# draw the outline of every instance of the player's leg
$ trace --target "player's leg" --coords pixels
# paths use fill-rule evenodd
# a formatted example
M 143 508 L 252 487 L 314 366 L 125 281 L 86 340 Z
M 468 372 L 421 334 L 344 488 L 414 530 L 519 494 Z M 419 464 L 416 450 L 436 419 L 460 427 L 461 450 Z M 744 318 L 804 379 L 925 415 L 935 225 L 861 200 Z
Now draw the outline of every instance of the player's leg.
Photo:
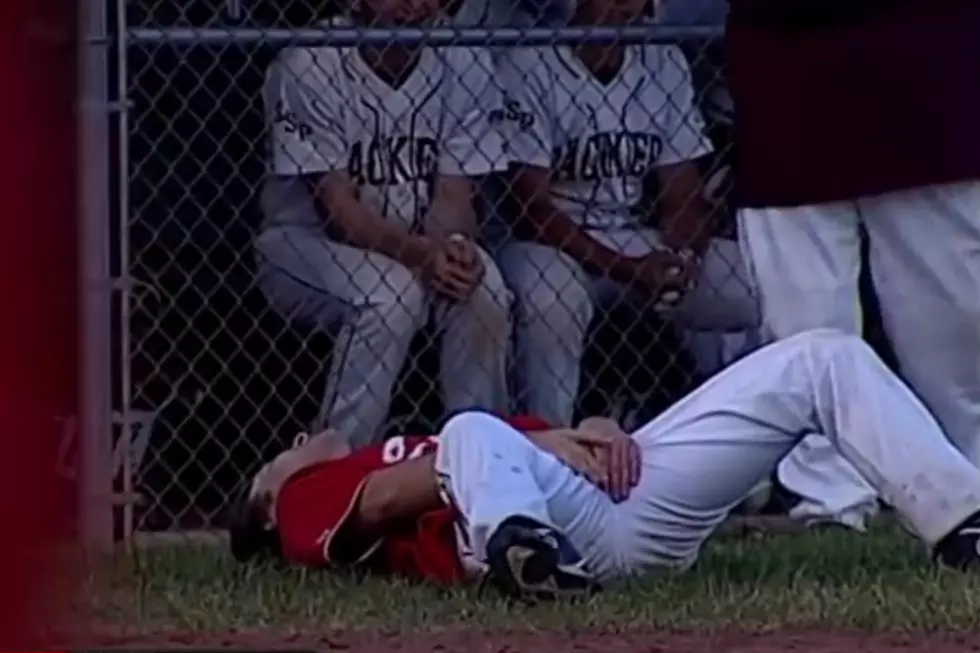
M 441 381 L 447 410 L 454 411 L 470 406 L 477 406 L 500 411 L 509 411 L 507 376 L 508 355 L 512 336 L 510 314 L 512 297 L 495 262 L 481 248 L 480 252 L 486 271 L 482 282 L 467 302 L 439 302 L 436 307 L 437 317 L 442 334 L 442 348 L 440 360 Z
M 616 565 L 610 548 L 616 541 L 607 536 L 613 532 L 613 503 L 602 491 L 498 418 L 482 412 L 471 411 L 460 414 L 447 421 L 440 434 L 436 465 L 444 490 L 461 515 L 469 551 L 476 560 L 488 561 L 495 574 L 516 580 L 533 594 L 559 593 L 563 589 L 579 592 L 592 586 L 591 574 L 603 575 Z M 511 569 L 507 550 L 544 551 L 544 560 L 551 565 L 549 582 L 520 581 L 521 571 Z
M 277 309 L 287 317 L 306 321 L 324 329 L 337 332 L 323 401 L 314 431 L 327 424 L 349 438 L 354 448 L 373 442 L 380 434 L 389 408 L 394 382 L 402 366 L 413 336 L 425 322 L 427 311 L 424 291 L 410 270 L 383 255 L 336 243 L 309 228 L 267 228 L 256 241 L 260 285 Z
M 903 377 L 909 382 L 942 425 L 954 444 L 975 464 L 980 466 L 980 256 L 976 250 L 980 237 L 980 181 L 921 188 L 862 200 L 870 241 L 871 270 L 880 303 L 885 330 L 894 349 Z
M 806 433 L 822 433 L 928 545 L 936 545 L 980 510 L 980 472 L 950 445 L 926 408 L 861 339 L 831 329 L 803 333 L 774 343 L 735 363 L 633 436 L 643 449 L 644 467 L 640 483 L 622 509 L 628 513 L 623 526 L 631 543 L 624 557 L 633 569 L 659 565 L 681 568 L 691 565 L 704 541 L 741 500 Z
M 761 304 L 764 334 L 776 339 L 785 338 L 810 329 L 829 327 L 856 334 L 861 334 L 861 309 L 858 282 L 861 266 L 860 216 L 855 202 L 843 202 L 823 205 L 773 209 L 744 209 L 737 214 L 739 243 Z M 878 508 L 874 491 L 824 437 L 807 437 L 778 466 L 778 476 L 781 483 L 802 498 L 790 515 L 808 522 L 832 521 L 859 528 Z
M 501 270 L 515 296 L 516 329 L 515 356 L 516 370 L 520 388 L 518 396 L 526 411 L 556 424 L 567 424 L 571 422 L 579 386 L 581 362 L 585 347 L 585 338 L 594 314 L 589 277 L 573 259 L 554 248 L 536 243 L 516 242 L 504 246 L 499 255 Z
M 861 263 L 860 218 L 855 203 L 843 203 L 775 209 L 742 209 L 738 215 L 739 242 L 749 274 L 759 298 L 764 326 L 778 339 L 807 330 L 824 327 L 835 328 L 850 333 L 860 333 L 861 317 L 858 284 Z

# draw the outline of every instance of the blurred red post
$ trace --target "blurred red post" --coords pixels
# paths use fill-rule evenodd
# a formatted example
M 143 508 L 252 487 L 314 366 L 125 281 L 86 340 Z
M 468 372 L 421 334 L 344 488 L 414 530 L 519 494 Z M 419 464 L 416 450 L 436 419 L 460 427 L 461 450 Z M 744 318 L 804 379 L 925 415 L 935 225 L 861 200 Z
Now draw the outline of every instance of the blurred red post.
M 76 490 L 56 473 L 56 456 L 64 419 L 77 415 L 77 371 L 78 351 L 76 139 L 77 63 L 77 5 L 75 0 L 3 0 L 0 4 L 0 72 L 4 97 L 0 105 L 0 212 L 0 433 L 3 449 L 0 459 L 0 605 L 0 650 L 25 650 L 44 646 L 53 635 L 47 628 L 59 628 L 57 608 L 65 597 L 63 579 L 73 577 L 64 566 L 63 543 L 75 534 Z

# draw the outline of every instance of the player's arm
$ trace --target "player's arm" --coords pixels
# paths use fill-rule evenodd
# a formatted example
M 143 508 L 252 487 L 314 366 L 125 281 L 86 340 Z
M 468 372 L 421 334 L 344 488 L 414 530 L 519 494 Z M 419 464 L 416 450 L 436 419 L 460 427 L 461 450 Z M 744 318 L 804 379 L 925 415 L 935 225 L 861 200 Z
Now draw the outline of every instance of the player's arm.
M 357 541 L 371 540 L 382 536 L 399 524 L 415 520 L 421 515 L 444 506 L 436 471 L 434 453 L 427 453 L 374 471 L 368 477 L 354 509 L 354 517 L 344 530 L 344 536 Z M 618 441 L 618 431 L 608 428 L 589 428 L 589 424 L 583 424 L 583 429 L 562 428 L 527 431 L 525 436 L 539 448 L 552 454 L 605 490 L 625 494 L 635 485 L 638 479 L 638 461 L 637 452 L 629 449 L 617 453 L 612 446 Z M 610 463 L 606 449 L 616 454 Z
M 476 190 L 472 179 L 506 167 L 502 136 L 491 120 L 492 111 L 501 105 L 499 89 L 492 79 L 493 65 L 489 52 L 480 48 L 453 48 L 446 53 L 452 83 L 448 90 L 443 120 L 443 135 L 439 147 L 439 155 L 433 199 L 425 224 L 426 232 L 436 237 L 442 237 L 453 233 L 476 237 L 478 228 L 474 202 Z
M 461 234 L 475 239 L 478 229 L 476 213 L 473 205 L 475 190 L 472 180 L 465 176 L 449 175 L 441 175 L 436 179 L 432 202 L 425 221 L 425 234 L 435 238 L 445 238 L 452 234 Z
M 435 453 L 430 453 L 376 470 L 369 475 L 355 507 L 354 518 L 350 520 L 344 530 L 344 536 L 352 540 L 361 541 L 376 539 L 400 524 L 418 519 L 422 514 L 446 506 L 441 497 L 435 465 Z M 580 471 L 597 472 L 594 460 L 586 448 L 576 444 L 565 436 L 570 429 L 556 429 L 528 433 L 527 437 L 538 446 L 549 451 L 573 466 L 583 467 L 588 463 L 588 468 Z M 568 455 L 577 448 L 583 460 Z
M 705 198 L 704 186 L 697 160 L 711 152 L 712 148 L 704 132 L 704 121 L 695 103 L 695 94 L 688 62 L 679 47 L 664 46 L 660 79 L 668 94 L 668 106 L 664 108 L 664 125 L 669 138 L 656 170 L 660 195 L 658 199 L 659 225 L 666 245 L 677 251 L 690 250 L 699 255 L 705 252 L 713 233 L 712 208 Z
M 511 190 L 523 211 L 523 219 L 532 230 L 536 240 L 565 252 L 591 273 L 632 281 L 636 269 L 631 261 L 596 240 L 574 220 L 555 206 L 551 198 L 553 156 L 557 135 L 557 110 L 552 101 L 551 81 L 546 64 L 537 50 L 523 49 L 502 60 L 499 73 L 505 90 L 506 115 L 518 117 L 509 121 L 507 134 L 512 171 Z
M 289 65 L 281 85 L 278 113 L 288 115 L 295 125 L 292 150 L 274 153 L 275 174 L 293 174 L 303 177 L 309 184 L 316 200 L 328 218 L 327 228 L 334 237 L 353 246 L 381 253 L 412 267 L 417 267 L 428 257 L 429 245 L 428 240 L 384 219 L 359 200 L 357 187 L 347 171 L 350 147 L 347 137 L 345 115 L 348 110 L 342 88 L 345 72 L 339 59 L 333 54 L 318 55 L 318 49 L 298 49 L 285 60 Z
M 421 515 L 444 506 L 439 493 L 439 486 L 434 464 L 435 454 L 427 454 L 420 457 L 412 459 L 374 471 L 369 475 L 356 507 L 355 518 L 351 524 L 360 536 L 380 536 L 394 524 L 416 519 Z

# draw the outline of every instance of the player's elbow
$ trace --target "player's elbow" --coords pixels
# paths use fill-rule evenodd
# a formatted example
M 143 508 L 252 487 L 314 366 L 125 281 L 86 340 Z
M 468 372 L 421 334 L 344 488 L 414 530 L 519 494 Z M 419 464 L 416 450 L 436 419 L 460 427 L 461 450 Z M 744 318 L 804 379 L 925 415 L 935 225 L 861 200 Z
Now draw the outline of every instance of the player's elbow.
M 428 455 L 379 470 L 369 475 L 358 503 L 356 517 L 358 528 L 365 532 L 383 532 L 388 525 L 417 518 L 426 512 L 438 508 L 441 504 L 432 455 Z
M 395 512 L 396 494 L 396 489 L 389 484 L 377 481 L 377 474 L 373 474 L 368 477 L 358 503 L 356 513 L 356 523 L 359 531 L 376 532 L 383 530 L 384 525 L 390 521 Z

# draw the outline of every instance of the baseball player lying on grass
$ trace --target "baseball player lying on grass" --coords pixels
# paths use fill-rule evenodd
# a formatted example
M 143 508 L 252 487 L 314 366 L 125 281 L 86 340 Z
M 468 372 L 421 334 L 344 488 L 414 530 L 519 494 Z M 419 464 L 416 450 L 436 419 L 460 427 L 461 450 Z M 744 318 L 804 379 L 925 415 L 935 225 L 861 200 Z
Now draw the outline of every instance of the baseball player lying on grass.
M 479 572 L 508 594 L 530 599 L 583 595 L 610 581 L 658 568 L 684 570 L 693 564 L 703 543 L 742 499 L 806 433 L 821 433 L 863 474 L 943 564 L 962 569 L 980 566 L 980 472 L 953 448 L 922 404 L 859 338 L 833 330 L 815 330 L 774 343 L 732 365 L 657 418 L 627 437 L 600 419 L 573 429 L 546 430 L 541 423 L 508 422 L 478 410 L 457 414 L 432 438 L 395 438 L 382 447 L 353 453 L 331 450 L 330 437 L 316 438 L 276 459 L 255 477 L 246 506 L 251 523 L 262 531 L 262 541 L 249 540 L 249 528 L 233 527 L 232 550 L 242 560 L 262 545 L 293 563 L 320 566 L 379 566 L 391 572 L 419 574 L 448 583 Z

